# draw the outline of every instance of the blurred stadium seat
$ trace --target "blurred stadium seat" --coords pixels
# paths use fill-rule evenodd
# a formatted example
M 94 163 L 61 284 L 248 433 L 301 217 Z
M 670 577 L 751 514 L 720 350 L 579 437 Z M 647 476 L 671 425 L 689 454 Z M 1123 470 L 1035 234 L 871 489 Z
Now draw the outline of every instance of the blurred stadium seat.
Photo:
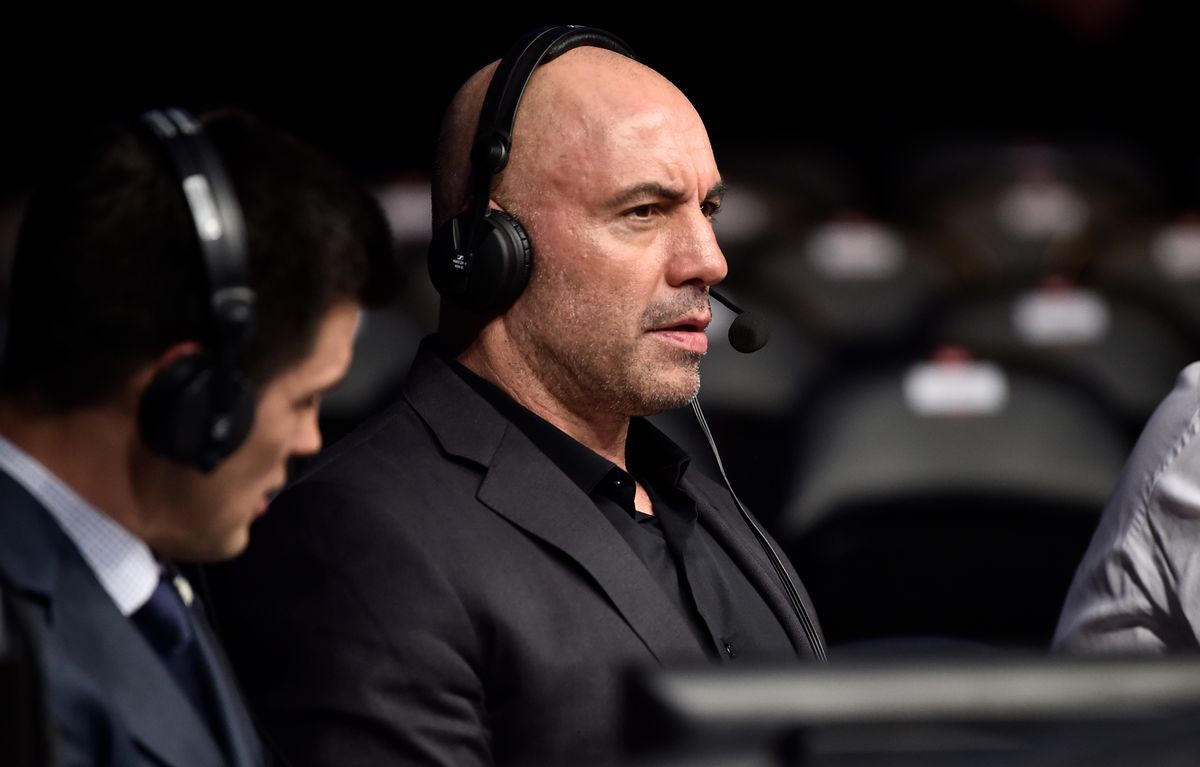
M 831 643 L 887 637 L 949 637 L 1004 644 L 1043 646 L 1049 640 L 1066 589 L 1128 450 L 1129 440 L 1107 416 L 1073 388 L 1053 379 L 949 355 L 945 359 L 858 377 L 830 389 L 812 405 L 814 414 L 795 473 L 794 493 L 775 529 L 810 591 Z

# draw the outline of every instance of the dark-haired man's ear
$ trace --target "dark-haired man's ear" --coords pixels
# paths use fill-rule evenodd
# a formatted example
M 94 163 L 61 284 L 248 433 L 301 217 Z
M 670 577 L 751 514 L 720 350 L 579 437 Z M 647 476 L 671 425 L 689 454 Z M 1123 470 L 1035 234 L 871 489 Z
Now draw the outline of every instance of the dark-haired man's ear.
M 198 341 L 182 341 L 173 344 L 165 349 L 157 358 L 142 365 L 134 372 L 125 388 L 121 398 L 123 408 L 136 415 L 142 398 L 146 390 L 157 376 L 179 359 L 200 352 L 203 347 Z

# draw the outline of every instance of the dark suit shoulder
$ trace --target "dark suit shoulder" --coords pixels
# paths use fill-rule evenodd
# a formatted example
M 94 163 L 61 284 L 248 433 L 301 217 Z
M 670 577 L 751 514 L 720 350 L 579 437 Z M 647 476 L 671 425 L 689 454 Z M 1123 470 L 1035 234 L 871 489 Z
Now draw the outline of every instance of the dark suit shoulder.
M 464 602 L 478 591 L 479 578 L 460 579 L 462 556 L 486 557 L 486 536 L 474 495 L 481 478 L 478 468 L 447 458 L 414 410 L 402 402 L 344 439 L 273 502 L 266 516 L 255 524 L 247 551 L 231 563 L 209 570 L 209 584 L 222 634 L 242 682 L 280 748 L 293 764 L 384 763 L 433 763 L 427 750 L 445 737 L 424 724 L 437 711 L 440 723 L 469 732 L 483 732 L 481 617 L 470 613 Z M 481 764 L 487 761 L 483 740 L 460 743 L 447 763 Z M 302 724 L 313 715 L 322 720 L 319 729 Z

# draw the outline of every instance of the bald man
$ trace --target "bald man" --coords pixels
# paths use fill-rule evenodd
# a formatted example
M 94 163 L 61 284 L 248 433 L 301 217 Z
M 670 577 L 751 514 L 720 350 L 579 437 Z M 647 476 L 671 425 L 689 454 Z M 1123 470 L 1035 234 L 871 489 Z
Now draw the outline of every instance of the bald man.
M 275 502 L 276 510 L 257 529 L 250 554 L 214 580 L 231 650 L 268 732 L 296 765 L 608 764 L 622 760 L 622 687 L 627 669 L 665 664 L 794 662 L 821 654 L 811 607 L 796 608 L 726 489 L 690 470 L 687 456 L 640 417 L 684 404 L 696 394 L 710 316 L 708 288 L 726 276 L 726 264 L 711 227 L 724 190 L 703 123 L 688 100 L 663 77 L 620 53 L 619 42 L 560 28 L 556 44 L 534 70 L 517 112 L 508 164 L 494 179 L 471 160 L 477 129 L 490 137 L 494 117 L 480 112 L 490 83 L 521 76 L 509 60 L 480 71 L 457 93 L 444 123 L 434 187 L 435 223 L 441 232 L 431 252 L 431 269 L 444 297 L 439 332 L 422 346 L 400 402 L 336 446 L 314 470 Z M 523 227 L 532 249 L 532 275 L 510 295 L 474 294 L 456 272 L 489 273 L 483 227 Z M 532 34 L 519 47 L 545 44 Z

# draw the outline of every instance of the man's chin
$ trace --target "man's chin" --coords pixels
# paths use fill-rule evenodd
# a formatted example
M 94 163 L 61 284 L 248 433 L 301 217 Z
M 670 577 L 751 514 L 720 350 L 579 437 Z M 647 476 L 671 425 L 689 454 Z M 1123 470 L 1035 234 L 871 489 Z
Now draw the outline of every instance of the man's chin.
M 662 381 L 657 385 L 642 392 L 637 410 L 633 415 L 644 416 L 654 415 L 685 406 L 696 396 L 700 387 L 700 379 L 697 371 L 677 380 Z
M 213 553 L 213 558 L 209 561 L 222 561 L 234 558 L 244 552 L 249 543 L 249 528 L 241 528 L 223 540 L 220 546 L 216 547 Z
M 179 544 L 159 552 L 174 560 L 192 563 L 217 563 L 235 558 L 245 550 L 249 542 L 249 530 L 244 528 L 233 532 L 203 540 L 191 540 L 184 544 Z

